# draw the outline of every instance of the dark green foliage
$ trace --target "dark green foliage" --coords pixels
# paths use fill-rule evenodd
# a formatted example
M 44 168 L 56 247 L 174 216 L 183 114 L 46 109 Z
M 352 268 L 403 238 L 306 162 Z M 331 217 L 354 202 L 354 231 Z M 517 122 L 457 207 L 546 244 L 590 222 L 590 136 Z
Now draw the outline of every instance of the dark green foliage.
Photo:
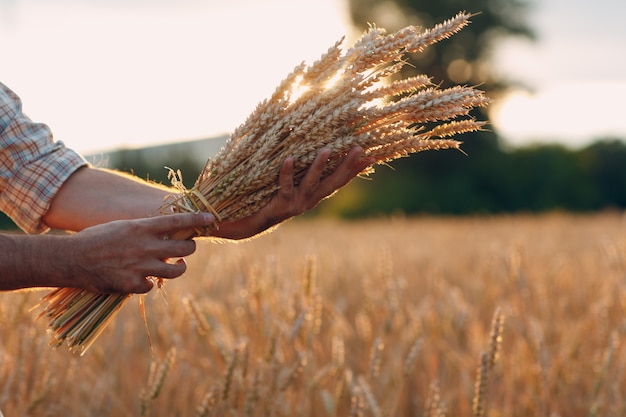
M 161 184 L 170 185 L 171 181 L 168 177 L 169 169 L 183 173 L 183 183 L 188 188 L 193 187 L 194 183 L 202 168 L 203 167 L 194 162 L 190 155 L 178 153 L 167 156 L 167 161 L 158 160 L 158 161 L 149 160 L 141 150 L 129 150 L 125 149 L 112 154 L 109 163 L 109 167 L 113 169 L 133 174 L 140 178 Z
M 579 164 L 586 172 L 589 177 L 588 180 L 593 186 L 589 193 L 589 198 L 591 201 L 592 208 L 601 208 L 609 205 L 622 208 L 626 207 L 626 146 L 623 141 L 615 140 L 606 140 L 608 141 L 597 142 L 580 152 L 579 159 Z
M 530 2 L 522 0 L 474 0 L 470 2 L 462 0 L 349 0 L 352 23 L 363 30 L 369 23 L 384 27 L 391 32 L 409 24 L 429 28 L 449 18 L 461 11 L 477 14 L 469 26 L 449 39 L 429 47 L 424 53 L 411 56 L 411 66 L 406 66 L 406 71 L 411 73 L 426 74 L 433 77 L 434 82 L 447 86 L 454 84 L 480 84 L 484 90 L 491 91 L 505 85 L 509 81 L 500 79 L 493 73 L 488 65 L 492 46 L 497 42 L 508 36 L 520 36 L 530 39 L 534 38 L 533 32 L 526 22 L 525 14 Z
M 17 230 L 17 227 L 11 219 L 3 213 L 0 212 L 0 230 Z
M 591 211 L 613 208 L 626 209 L 626 143 L 618 140 L 602 140 L 582 149 L 574 150 L 555 144 L 537 145 L 520 148 L 506 152 L 497 147 L 495 140 L 469 139 L 464 146 L 469 156 L 453 151 L 427 152 L 393 162 L 393 169 L 378 167 L 372 181 L 356 181 L 349 185 L 352 198 L 359 202 L 358 206 L 347 206 L 339 201 L 330 203 L 327 211 L 338 209 L 341 215 L 352 217 L 357 216 L 398 212 L 406 213 L 463 214 L 517 212 L 537 212 L 555 210 L 578 211 Z M 341 192 L 337 199 L 343 198 Z

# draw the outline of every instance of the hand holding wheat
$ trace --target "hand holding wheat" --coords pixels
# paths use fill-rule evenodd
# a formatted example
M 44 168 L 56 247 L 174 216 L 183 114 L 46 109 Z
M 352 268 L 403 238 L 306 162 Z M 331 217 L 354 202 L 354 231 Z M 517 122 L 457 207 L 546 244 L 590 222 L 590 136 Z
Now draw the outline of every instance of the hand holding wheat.
M 480 90 L 465 86 L 440 89 L 425 75 L 398 80 L 392 79 L 406 63 L 404 54 L 422 52 L 427 46 L 449 37 L 467 25 L 471 16 L 466 13 L 461 13 L 425 32 L 410 26 L 390 35 L 380 28 L 372 27 L 350 48 L 344 51 L 341 47 L 342 41 L 337 42 L 317 61 L 310 65 L 300 64 L 280 84 L 270 98 L 260 103 L 244 123 L 233 132 L 225 145 L 215 157 L 208 160 L 192 189 L 184 189 L 175 172 L 171 179 L 179 192 L 163 204 L 163 214 L 182 212 L 211 212 L 221 222 L 236 222 L 267 208 L 274 197 L 290 187 L 305 182 L 312 166 L 320 171 L 321 182 L 335 172 L 343 161 L 354 156 L 350 149 L 361 149 L 363 174 L 372 173 L 374 163 L 385 163 L 410 154 L 433 149 L 459 148 L 460 142 L 448 138 L 459 133 L 480 130 L 485 124 L 469 116 L 471 109 L 486 105 L 489 101 Z M 57 345 L 67 342 L 71 350 L 85 351 L 128 298 L 127 294 L 96 294 L 83 290 L 63 288 L 52 292 L 43 301 L 49 303 L 41 315 L 48 317 L 54 334 L 52 344 Z M 210 234 L 207 229 L 192 229 L 169 237 L 182 240 Z M 290 171 L 293 184 L 281 182 L 277 179 L 282 168 Z M 323 148 L 325 163 L 317 165 L 316 159 Z
M 293 179 L 294 173 L 294 163 L 293 158 L 287 158 L 284 162 L 278 177 L 278 189 L 269 202 L 254 215 L 232 222 L 222 222 L 212 235 L 219 238 L 234 239 L 246 239 L 252 236 L 256 236 L 289 218 L 299 215 L 314 207 L 323 199 L 329 197 L 369 166 L 376 162 L 373 157 L 364 157 L 362 148 L 357 146 L 350 150 L 336 170 L 329 175 L 321 178 L 331 151 L 327 148 L 321 149 L 313 163 L 300 183 L 296 186 Z

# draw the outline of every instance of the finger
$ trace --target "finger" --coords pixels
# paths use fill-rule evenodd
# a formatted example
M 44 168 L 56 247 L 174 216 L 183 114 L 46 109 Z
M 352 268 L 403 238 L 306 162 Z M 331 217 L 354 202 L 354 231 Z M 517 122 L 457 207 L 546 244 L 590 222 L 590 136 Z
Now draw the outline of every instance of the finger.
M 337 188 L 346 184 L 366 168 L 376 162 L 375 158 L 371 157 L 363 158 L 364 150 L 358 146 L 351 149 L 348 153 L 345 158 L 333 173 L 328 178 L 331 185 Z
M 376 158 L 375 158 L 371 156 L 369 157 L 360 159 L 357 163 L 355 163 L 353 171 L 355 176 L 361 173 L 367 168 L 373 165 L 377 162 Z
M 328 161 L 331 151 L 329 148 L 322 148 L 318 153 L 315 159 L 305 175 L 300 185 L 300 187 L 306 194 L 310 194 L 314 193 L 317 186 L 320 182 L 321 177 L 324 169 Z
M 172 263 L 165 262 L 166 273 L 160 276 L 163 278 L 176 278 L 182 275 L 186 272 L 187 268 L 186 262 L 183 258 L 179 258 L 176 262 Z
M 352 177 L 356 176 L 368 167 L 376 163 L 376 159 L 372 156 L 363 157 L 364 153 L 365 154 L 364 150 L 357 146 L 359 153 L 355 152 L 355 156 L 354 160 L 351 160 L 350 164 L 352 167 Z M 353 148 L 352 152 L 354 150 L 357 148 Z
M 154 287 L 154 283 L 149 279 L 145 277 L 139 279 L 135 285 L 127 291 L 123 291 L 124 293 L 128 293 L 143 294 L 148 292 Z
M 289 157 L 284 161 L 279 174 L 279 190 L 278 195 L 282 198 L 286 198 L 293 195 L 295 186 L 294 185 L 293 177 L 294 173 L 294 162 L 293 158 Z
M 153 266 L 147 269 L 146 276 L 152 276 L 167 279 L 171 279 L 176 278 L 182 275 L 187 269 L 187 263 L 181 258 L 173 263 L 169 263 L 166 261 L 160 261 Z
M 181 230 L 200 228 L 206 227 L 214 223 L 215 217 L 211 214 L 202 212 L 200 213 L 181 213 L 171 214 L 144 219 L 149 227 L 156 233 L 163 234 L 169 234 Z
M 356 147 L 351 149 L 334 171 L 321 181 L 318 191 L 320 197 L 324 197 L 345 185 L 361 170 L 355 172 L 355 165 L 362 156 L 363 152 L 362 148 Z
M 320 200 L 329 196 L 347 184 L 357 175 L 370 165 L 375 164 L 375 159 L 371 157 L 363 158 L 364 152 L 362 148 L 357 146 L 350 150 L 343 160 L 333 172 L 321 181 L 316 191 L 316 197 Z
M 175 258 L 182 257 L 190 255 L 195 252 L 196 248 L 196 241 L 189 239 L 191 240 L 161 240 L 161 243 L 156 253 L 157 258 L 162 259 Z
M 363 169 L 358 169 L 360 161 L 363 161 L 363 157 L 364 151 L 360 146 L 358 146 L 351 149 L 350 150 L 342 162 L 338 167 L 336 171 L 340 176 L 351 178 L 360 172 Z

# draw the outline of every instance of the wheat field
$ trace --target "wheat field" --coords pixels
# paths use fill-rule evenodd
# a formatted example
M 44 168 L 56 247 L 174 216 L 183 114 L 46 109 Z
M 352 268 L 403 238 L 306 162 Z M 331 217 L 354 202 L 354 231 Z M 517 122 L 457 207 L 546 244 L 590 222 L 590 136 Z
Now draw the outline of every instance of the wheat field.
M 622 343 L 626 326 L 626 217 L 619 212 L 589 215 L 553 214 L 486 217 L 399 217 L 349 222 L 330 220 L 294 220 L 259 238 L 238 244 L 201 241 L 185 275 L 145 297 L 147 328 L 137 301 L 129 303 L 91 349 L 82 357 L 49 348 L 45 322 L 30 310 L 46 291 L 0 293 L 0 409 L 6 416 L 552 416 L 626 416 L 626 357 Z

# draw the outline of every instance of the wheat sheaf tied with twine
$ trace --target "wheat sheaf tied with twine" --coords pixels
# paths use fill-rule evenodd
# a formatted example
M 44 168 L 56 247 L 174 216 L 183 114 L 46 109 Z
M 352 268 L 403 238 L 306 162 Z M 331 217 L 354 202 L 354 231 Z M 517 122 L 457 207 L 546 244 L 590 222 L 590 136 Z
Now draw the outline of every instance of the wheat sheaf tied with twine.
M 281 83 L 270 98 L 260 103 L 244 124 L 237 128 L 217 155 L 208 161 L 193 188 L 167 202 L 163 210 L 184 211 L 210 211 L 221 221 L 232 221 L 252 215 L 267 203 L 278 188 L 277 176 L 284 159 L 293 156 L 296 185 L 302 179 L 321 148 L 330 148 L 331 154 L 323 175 L 333 172 L 351 148 L 358 145 L 364 149 L 365 155 L 374 157 L 378 163 L 386 163 L 398 158 L 425 150 L 459 148 L 460 142 L 449 138 L 455 134 L 482 129 L 485 123 L 468 116 L 472 108 L 486 105 L 489 101 L 482 92 L 472 87 L 462 86 L 440 89 L 425 75 L 387 82 L 406 65 L 405 54 L 423 51 L 428 46 L 456 33 L 469 23 L 470 14 L 461 13 L 425 32 L 411 26 L 389 35 L 382 28 L 372 27 L 346 52 L 341 49 L 342 41 L 336 43 L 317 61 L 310 65 L 300 64 Z M 190 231 L 186 237 L 201 235 L 202 231 Z M 424 128 L 434 122 L 439 122 L 434 128 Z M 371 166 L 363 174 L 374 172 Z
M 283 80 L 269 98 L 261 102 L 242 125 L 237 128 L 214 158 L 210 157 L 192 189 L 184 189 L 178 175 L 173 174 L 173 183 L 180 191 L 163 203 L 162 213 L 203 211 L 213 213 L 218 221 L 234 221 L 252 215 L 266 205 L 278 189 L 278 174 L 285 159 L 292 156 L 294 163 L 294 184 L 299 184 L 321 148 L 328 148 L 332 151 L 322 176 L 328 175 L 336 169 L 350 149 L 356 146 L 362 147 L 366 157 L 374 157 L 377 163 L 382 164 L 420 151 L 452 148 L 459 149 L 460 143 L 450 137 L 456 134 L 480 130 L 485 124 L 470 116 L 471 109 L 488 105 L 489 100 L 482 91 L 469 86 L 457 86 L 441 89 L 424 75 L 395 80 L 399 72 L 407 63 L 405 54 L 422 52 L 426 47 L 451 36 L 470 23 L 471 14 L 462 12 L 426 31 L 410 26 L 389 35 L 384 29 L 373 26 L 347 50 L 342 49 L 343 38 L 332 46 L 316 61 L 309 65 L 301 63 Z M 83 290 L 64 288 L 50 293 L 42 302 L 48 304 L 42 315 L 49 318 L 54 337 L 51 344 L 58 345 L 67 342 L 71 350 L 85 351 L 128 298 L 127 294 L 96 294 Z M 185 239 L 209 234 L 210 230 L 190 230 L 173 235 L 172 239 Z M 373 173 L 371 165 L 362 174 Z

